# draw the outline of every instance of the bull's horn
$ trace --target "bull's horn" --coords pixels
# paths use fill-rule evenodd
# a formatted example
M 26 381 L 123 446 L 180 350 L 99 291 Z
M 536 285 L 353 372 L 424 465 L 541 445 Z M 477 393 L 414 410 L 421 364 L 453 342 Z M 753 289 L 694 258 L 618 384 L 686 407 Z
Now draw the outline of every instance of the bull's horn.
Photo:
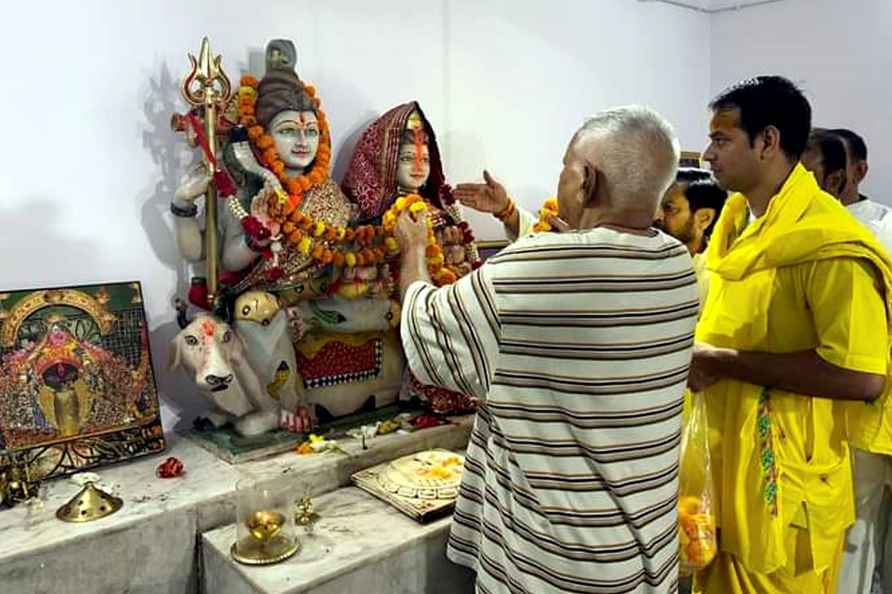
M 191 321 L 187 317 L 187 310 L 188 306 L 186 302 L 179 298 L 175 298 L 175 307 L 177 311 L 177 321 L 181 329 L 183 329 L 187 327 Z

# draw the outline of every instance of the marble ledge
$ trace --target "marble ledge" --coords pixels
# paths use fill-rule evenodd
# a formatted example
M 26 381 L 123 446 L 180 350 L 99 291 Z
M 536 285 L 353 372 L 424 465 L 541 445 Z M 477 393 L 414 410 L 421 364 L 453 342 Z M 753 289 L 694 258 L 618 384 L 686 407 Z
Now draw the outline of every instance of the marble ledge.
M 358 592 L 365 594 L 473 593 L 473 573 L 448 561 L 445 552 L 451 516 L 423 525 L 412 520 L 389 505 L 354 487 L 347 487 L 320 497 L 316 508 L 321 516 L 313 534 L 301 536 L 302 548 L 294 557 L 277 565 L 254 567 L 239 564 L 230 559 L 230 548 L 235 539 L 236 527 L 231 525 L 203 534 L 202 550 L 204 591 L 216 594 L 320 594 Z
M 77 493 L 79 487 L 66 478 L 46 483 L 43 508 L 23 505 L 0 512 L 0 581 L 27 584 L 34 575 L 48 569 L 27 562 L 43 558 L 57 560 L 74 551 L 95 549 L 99 542 L 130 542 L 134 547 L 144 542 L 148 529 L 155 525 L 167 525 L 170 518 L 179 518 L 165 546 L 178 547 L 186 556 L 195 557 L 196 535 L 231 522 L 235 514 L 235 482 L 247 474 L 262 483 L 319 495 L 347 485 L 353 472 L 403 455 L 429 448 L 465 449 L 474 417 L 453 418 L 453 424 L 423 430 L 409 434 L 392 434 L 369 439 L 365 451 L 357 439 L 338 440 L 347 454 L 326 454 L 302 456 L 289 452 L 267 459 L 235 465 L 228 464 L 183 436 L 170 435 L 168 450 L 158 455 L 98 470 L 102 483 L 111 486 L 124 501 L 124 507 L 114 515 L 87 524 L 67 524 L 55 519 L 55 511 Z M 155 478 L 155 469 L 167 456 L 175 456 L 185 463 L 185 477 L 173 479 Z M 104 559 L 82 559 L 84 572 L 90 568 L 99 573 L 119 555 L 123 562 L 129 555 L 121 548 L 110 547 Z M 167 571 L 160 559 L 157 571 Z

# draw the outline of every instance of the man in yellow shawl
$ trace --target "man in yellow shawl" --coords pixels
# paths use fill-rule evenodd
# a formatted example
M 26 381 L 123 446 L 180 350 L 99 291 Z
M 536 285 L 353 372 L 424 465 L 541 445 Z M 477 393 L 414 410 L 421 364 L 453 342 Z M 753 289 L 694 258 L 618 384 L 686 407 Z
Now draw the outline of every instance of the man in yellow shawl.
M 852 478 L 848 441 L 858 439 L 879 446 L 890 444 L 884 391 L 889 355 L 889 323 L 892 294 L 892 263 L 875 238 L 822 189 L 799 162 L 811 127 L 811 107 L 800 91 L 786 78 L 765 75 L 739 83 L 719 95 L 711 104 L 710 143 L 704 155 L 721 187 L 733 191 L 714 230 L 707 255 L 707 267 L 712 274 L 709 294 L 696 333 L 697 342 L 689 382 L 692 389 L 705 392 L 709 421 L 714 431 L 710 446 L 716 491 L 720 552 L 711 565 L 695 577 L 694 591 L 707 594 L 766 593 L 833 594 L 846 530 L 854 518 Z

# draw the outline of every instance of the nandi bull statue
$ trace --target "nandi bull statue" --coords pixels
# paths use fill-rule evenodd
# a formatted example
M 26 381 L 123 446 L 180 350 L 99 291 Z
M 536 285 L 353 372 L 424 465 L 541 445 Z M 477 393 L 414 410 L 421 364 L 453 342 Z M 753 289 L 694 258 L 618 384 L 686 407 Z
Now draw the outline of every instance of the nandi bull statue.
M 240 332 L 218 317 L 203 312 L 188 320 L 185 302 L 177 300 L 178 320 L 181 329 L 170 345 L 170 368 L 184 367 L 211 405 L 208 418 L 216 428 L 231 422 L 236 432 L 244 436 L 258 435 L 279 427 L 296 431 L 308 431 L 312 425 L 311 415 L 304 403 L 304 395 L 296 376 L 289 371 L 294 369 L 294 357 L 284 311 L 278 311 L 270 318 L 266 317 L 272 310 L 265 293 L 254 292 L 243 295 L 237 302 L 243 312 L 233 325 L 242 327 Z M 250 324 L 272 327 L 273 332 L 265 334 L 277 339 L 270 343 L 272 352 L 266 356 L 246 348 L 243 335 L 250 335 Z M 280 361 L 273 366 L 269 361 Z

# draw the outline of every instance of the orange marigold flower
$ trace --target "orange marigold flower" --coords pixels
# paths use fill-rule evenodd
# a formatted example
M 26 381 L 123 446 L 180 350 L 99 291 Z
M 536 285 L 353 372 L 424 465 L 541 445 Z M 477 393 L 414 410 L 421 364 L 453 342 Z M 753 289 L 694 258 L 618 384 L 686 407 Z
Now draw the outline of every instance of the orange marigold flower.
M 304 88 L 305 91 L 311 98 L 316 96 L 316 88 L 312 85 L 305 85 Z
M 322 262 L 325 264 L 329 264 L 333 261 L 334 257 L 334 253 L 329 249 L 325 249 L 323 253 Z
M 282 225 L 282 230 L 284 234 L 289 235 L 293 232 L 296 228 L 293 222 L 287 221 Z
M 269 148 L 274 147 L 274 140 L 269 134 L 263 133 L 257 141 L 257 145 L 259 149 L 264 150 Z
M 285 181 L 285 185 L 288 192 L 293 195 L 298 194 L 302 194 L 303 190 L 296 178 L 289 178 Z
M 320 173 L 314 169 L 314 170 L 309 173 L 308 178 L 310 182 L 314 185 L 318 185 L 322 181 Z
M 242 125 L 246 127 L 250 127 L 256 125 L 256 118 L 254 117 L 253 110 L 250 110 L 253 112 L 249 114 L 245 113 L 241 120 Z
M 366 265 L 366 261 L 365 258 L 361 252 L 356 254 L 356 265 L 362 267 Z
M 324 252 L 324 248 L 321 244 L 317 244 L 312 251 L 312 257 L 317 260 L 321 260 Z
M 335 267 L 340 268 L 344 266 L 345 262 L 345 257 L 342 253 L 338 252 L 334 252 L 333 258 L 333 262 Z
M 303 231 L 299 229 L 295 229 L 295 230 L 291 232 L 288 236 L 289 240 L 295 244 L 297 244 L 303 239 L 304 235 Z
M 337 239 L 338 233 L 337 229 L 333 227 L 329 227 L 326 231 L 325 235 L 325 239 L 330 240 L 328 241 L 333 241 Z
M 258 86 L 258 81 L 253 75 L 246 74 L 241 77 L 240 81 L 240 85 L 255 88 Z
M 302 175 L 297 178 L 297 180 L 301 187 L 302 191 L 306 191 L 310 189 L 311 183 L 306 175 Z
M 428 245 L 426 248 L 426 257 L 431 258 L 436 257 L 434 256 L 442 255 L 442 249 L 437 245 Z
M 345 241 L 350 242 L 351 242 L 355 239 L 356 235 L 355 230 L 349 227 L 345 229 Z

